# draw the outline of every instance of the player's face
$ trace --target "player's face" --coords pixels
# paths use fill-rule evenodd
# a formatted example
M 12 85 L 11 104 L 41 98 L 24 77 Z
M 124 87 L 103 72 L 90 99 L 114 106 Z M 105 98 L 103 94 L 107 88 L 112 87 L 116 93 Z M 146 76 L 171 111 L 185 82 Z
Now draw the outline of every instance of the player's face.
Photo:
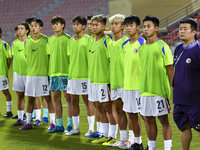
M 145 21 L 143 24 L 143 31 L 144 35 L 148 38 L 148 37 L 152 37 L 153 35 L 157 34 L 157 32 L 159 28 L 160 27 L 155 26 L 152 21 Z
M 75 34 L 77 34 L 84 30 L 85 26 L 85 25 L 80 24 L 77 20 L 74 22 L 73 23 L 73 30 Z
M 128 35 L 130 36 L 135 35 L 138 31 L 140 26 L 138 24 L 138 27 L 134 21 L 133 23 L 129 23 L 125 24 L 125 29 Z
M 181 40 L 185 41 L 189 40 L 194 39 L 194 37 L 196 33 L 195 29 L 194 31 L 192 31 L 191 26 L 189 23 L 182 23 L 181 25 L 180 23 L 179 30 L 179 36 Z
M 18 39 L 19 38 L 18 31 L 15 31 L 15 38 Z
M 89 32 L 92 33 L 93 33 L 92 26 L 92 21 L 91 20 L 87 20 L 87 27 Z
M 18 33 L 19 37 L 21 37 L 27 34 L 27 30 L 26 30 L 25 26 L 21 25 L 18 25 Z
M 120 22 L 116 22 L 114 21 L 112 22 L 111 23 L 111 29 L 114 34 L 116 34 L 120 32 L 124 29 L 124 24 L 123 26 Z
M 93 22 L 93 33 L 97 35 L 101 34 L 104 30 L 105 29 L 105 25 L 104 25 L 101 23 L 95 20 Z
M 31 25 L 32 33 L 35 34 L 39 33 L 42 28 L 43 27 L 39 27 L 41 26 L 37 23 L 35 22 L 32 22 Z
M 55 32 L 59 32 L 63 30 L 64 24 L 62 24 L 59 22 L 54 22 L 56 23 L 52 25 L 52 27 L 54 31 Z

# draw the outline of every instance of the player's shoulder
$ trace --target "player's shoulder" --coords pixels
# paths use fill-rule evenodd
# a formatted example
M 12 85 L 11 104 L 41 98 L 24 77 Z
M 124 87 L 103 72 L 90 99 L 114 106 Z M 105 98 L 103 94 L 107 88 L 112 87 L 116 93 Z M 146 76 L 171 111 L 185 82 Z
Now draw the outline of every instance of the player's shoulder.
M 146 41 L 143 37 L 139 36 L 139 38 L 137 40 L 141 46 L 146 43 Z
M 91 37 L 87 34 L 84 34 L 83 38 L 87 40 Z
M 169 47 L 169 45 L 165 42 L 163 40 L 159 39 L 160 40 L 156 41 L 157 45 L 161 48 L 165 47 Z
M 40 37 L 46 41 L 48 41 L 49 37 L 45 36 L 47 35 L 42 35 L 42 37 Z
M 4 45 L 10 46 L 9 45 L 6 41 L 5 41 L 3 39 L 1 43 Z
M 11 46 L 17 45 L 20 41 L 18 40 L 20 39 L 15 39 L 11 44 Z
M 122 49 L 124 49 L 129 41 L 130 41 L 130 38 L 129 38 L 123 42 L 122 45 Z
M 68 34 L 66 33 L 63 35 L 69 39 L 72 37 Z
M 124 35 L 121 39 L 121 40 L 125 42 L 126 41 L 130 38 Z
M 49 37 L 48 38 L 49 41 L 55 38 L 55 36 L 53 35 Z
M 110 44 L 112 41 L 112 40 L 108 35 L 104 35 L 102 38 L 104 44 L 106 48 L 108 48 L 108 44 L 109 46 Z

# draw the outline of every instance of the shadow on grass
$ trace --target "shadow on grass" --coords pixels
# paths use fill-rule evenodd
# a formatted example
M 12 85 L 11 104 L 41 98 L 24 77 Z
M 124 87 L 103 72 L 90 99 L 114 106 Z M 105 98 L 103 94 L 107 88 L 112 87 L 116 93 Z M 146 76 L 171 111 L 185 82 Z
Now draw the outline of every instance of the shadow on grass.
M 62 150 L 66 149 L 73 150 L 83 150 L 90 149 L 94 150 L 103 149 L 105 150 L 110 149 L 108 150 L 115 149 L 119 149 L 117 148 L 112 148 L 103 146 L 100 144 L 92 144 L 91 141 L 95 139 L 89 139 L 85 137 L 84 138 L 84 134 L 69 136 L 65 136 L 63 132 L 49 133 L 47 133 L 48 126 L 48 122 L 47 124 L 42 124 L 41 126 L 37 127 L 33 127 L 33 129 L 20 131 L 19 128 L 22 126 L 15 126 L 15 127 L 10 124 L 9 125 L 4 121 L 6 120 L 1 120 L 0 123 L 4 127 L 6 123 L 7 125 L 7 131 L 3 133 L 5 134 L 3 140 L 4 141 L 6 141 L 4 146 L 5 148 L 3 149 L 9 149 L 10 144 L 13 146 L 12 149 L 21 149 L 19 150 L 27 149 L 31 150 L 33 149 L 42 150 L 51 149 Z

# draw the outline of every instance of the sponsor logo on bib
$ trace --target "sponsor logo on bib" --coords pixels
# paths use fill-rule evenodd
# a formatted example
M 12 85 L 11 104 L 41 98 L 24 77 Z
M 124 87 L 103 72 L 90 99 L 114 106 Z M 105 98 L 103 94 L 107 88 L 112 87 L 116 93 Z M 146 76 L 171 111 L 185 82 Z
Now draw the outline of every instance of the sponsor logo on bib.
M 191 58 L 187 58 L 186 61 L 186 63 L 189 63 L 187 64 L 191 63 Z
M 134 49 L 134 53 L 138 53 L 138 49 Z

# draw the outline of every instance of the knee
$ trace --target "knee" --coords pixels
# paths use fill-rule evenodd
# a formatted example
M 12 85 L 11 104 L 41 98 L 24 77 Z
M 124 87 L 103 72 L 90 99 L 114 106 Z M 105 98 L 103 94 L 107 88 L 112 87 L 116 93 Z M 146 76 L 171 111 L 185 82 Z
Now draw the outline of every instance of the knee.
M 169 125 L 169 123 L 168 116 L 166 115 L 164 116 L 158 117 L 158 118 L 160 122 L 163 126 Z
M 96 107 L 98 111 L 100 114 L 104 112 L 105 110 L 102 106 L 98 106 Z
M 61 100 L 61 96 L 55 95 L 53 95 L 53 98 L 55 102 L 59 102 L 57 101 Z
M 142 119 L 146 122 L 146 117 L 142 115 L 140 115 Z
M 23 94 L 19 94 L 18 96 L 18 100 L 22 101 L 24 99 L 24 95 Z
M 136 114 L 128 113 L 129 119 L 132 120 L 138 120 L 138 115 Z
M 118 115 L 124 112 L 122 109 L 122 108 L 116 106 L 115 108 Z
M 47 103 L 51 103 L 51 96 L 46 96 L 44 97 Z
M 86 106 L 87 107 L 89 103 L 87 99 L 85 100 L 84 101 L 84 102 Z
M 111 114 L 112 114 L 112 105 L 106 104 L 104 106 L 106 113 Z
M 30 105 L 34 105 L 34 99 L 28 99 L 28 104 Z
M 146 122 L 147 124 L 151 124 L 155 123 L 155 118 L 153 117 L 146 117 Z
M 5 96 L 10 95 L 9 90 L 4 90 L 2 91 Z

